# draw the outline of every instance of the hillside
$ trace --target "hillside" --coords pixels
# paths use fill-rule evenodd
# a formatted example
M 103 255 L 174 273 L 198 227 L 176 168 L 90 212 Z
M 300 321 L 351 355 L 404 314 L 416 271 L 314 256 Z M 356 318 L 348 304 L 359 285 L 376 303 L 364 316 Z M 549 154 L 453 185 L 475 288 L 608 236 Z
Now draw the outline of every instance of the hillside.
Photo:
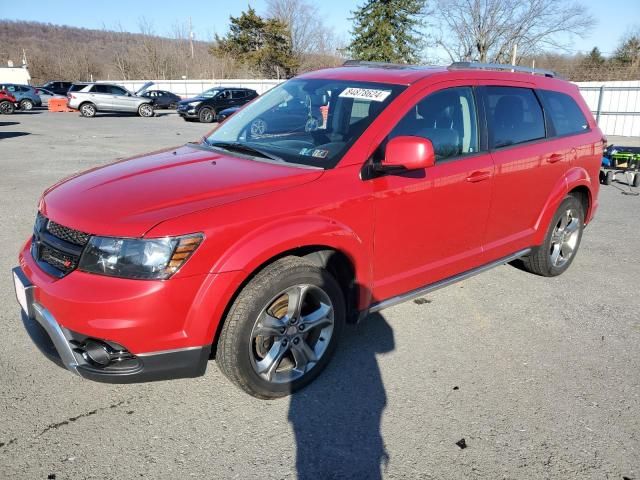
M 149 78 L 180 78 L 183 74 L 191 78 L 226 78 L 231 70 L 229 62 L 212 57 L 208 52 L 209 43 L 203 42 L 194 42 L 194 59 L 190 58 L 189 43 L 185 35 L 180 38 L 168 38 L 146 33 L 134 33 L 87 29 L 34 22 L 0 20 L 0 61 L 4 66 L 10 58 L 17 66 L 21 61 L 23 48 L 26 53 L 29 68 L 34 84 L 53 79 L 75 80 Z

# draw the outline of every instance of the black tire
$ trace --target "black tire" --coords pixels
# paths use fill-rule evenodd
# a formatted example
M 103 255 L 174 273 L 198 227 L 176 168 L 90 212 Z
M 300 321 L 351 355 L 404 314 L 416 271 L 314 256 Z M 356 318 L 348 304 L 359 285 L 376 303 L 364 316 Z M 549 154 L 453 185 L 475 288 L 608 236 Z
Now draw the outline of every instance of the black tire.
M 32 100 L 28 99 L 22 99 L 19 104 L 21 110 L 28 111 L 32 110 L 34 108 L 34 104 Z
M 524 269 L 532 273 L 547 277 L 557 276 L 567 270 L 573 261 L 578 251 L 584 226 L 584 211 L 582 203 L 575 196 L 569 195 L 562 202 L 553 217 L 548 227 L 544 242 L 541 246 L 534 248 L 530 254 L 523 258 Z M 568 212 L 571 212 L 569 223 L 573 225 L 574 218 L 576 221 L 574 233 L 570 234 L 569 230 L 562 231 L 562 222 L 566 221 Z M 554 261 L 554 254 L 559 247 L 559 253 L 555 258 L 561 261 Z M 569 247 L 571 252 L 567 254 Z
M 8 101 L 4 101 L 0 102 L 0 114 L 13 114 L 15 111 L 15 106 L 12 102 Z
M 141 117 L 153 117 L 155 113 L 154 109 L 152 105 L 148 103 L 144 103 L 138 106 L 138 115 Z
M 605 176 L 604 179 L 604 184 L 606 185 L 610 185 L 613 183 L 614 177 L 614 173 L 611 171 L 607 171 Z
M 634 177 L 632 185 L 635 187 L 640 187 L 640 172 L 636 172 L 634 175 Z
M 200 109 L 198 116 L 200 122 L 203 123 L 212 123 L 215 119 L 216 115 L 214 111 L 208 107 L 204 107 Z
M 79 109 L 81 116 L 89 118 L 94 117 L 97 111 L 97 109 L 95 105 L 89 102 L 85 102 L 79 106 Z
M 298 257 L 289 256 L 276 261 L 259 272 L 240 292 L 228 313 L 218 342 L 216 360 L 221 371 L 237 386 L 254 397 L 265 399 L 283 397 L 304 387 L 316 378 L 326 366 L 334 352 L 345 322 L 345 310 L 343 293 L 337 281 L 326 271 Z M 333 320 L 332 331 L 325 335 L 312 326 L 305 333 L 302 328 L 306 314 L 298 316 L 297 328 L 303 333 L 296 331 L 296 324 L 291 320 L 287 321 L 291 297 L 284 292 L 288 289 L 293 290 L 302 284 L 308 293 L 301 295 L 304 303 L 312 296 L 311 292 L 325 295 L 333 308 L 329 310 Z M 265 346 L 265 337 L 254 335 L 255 329 L 261 327 L 261 320 L 268 308 L 273 308 L 283 296 L 287 297 L 284 308 L 288 312 L 279 318 L 272 310 L 269 318 L 284 322 L 285 328 L 270 326 L 276 331 Z M 283 375 L 284 381 L 279 381 L 264 378 L 258 372 L 258 363 L 268 359 L 266 353 L 260 356 L 258 349 L 272 353 L 275 349 L 285 351 L 281 360 L 274 362 L 273 376 Z M 311 352 L 317 355 L 317 349 L 321 351 L 319 358 L 304 363 L 304 368 L 295 375 L 298 360 L 294 353 L 311 346 Z M 294 375 L 293 381 L 288 381 L 288 375 Z M 284 362 L 285 368 L 279 371 Z

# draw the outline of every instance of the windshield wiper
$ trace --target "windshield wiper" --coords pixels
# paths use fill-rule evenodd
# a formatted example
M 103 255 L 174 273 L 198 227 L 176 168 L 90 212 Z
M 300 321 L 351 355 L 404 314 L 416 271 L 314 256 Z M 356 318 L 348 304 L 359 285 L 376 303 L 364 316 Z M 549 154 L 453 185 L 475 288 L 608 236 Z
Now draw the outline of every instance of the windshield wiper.
M 229 151 L 235 151 L 241 153 L 246 153 L 254 156 L 258 156 L 269 159 L 281 162 L 285 162 L 285 160 L 280 157 L 275 155 L 239 142 L 209 142 L 205 140 L 205 144 L 212 147 L 219 148 Z

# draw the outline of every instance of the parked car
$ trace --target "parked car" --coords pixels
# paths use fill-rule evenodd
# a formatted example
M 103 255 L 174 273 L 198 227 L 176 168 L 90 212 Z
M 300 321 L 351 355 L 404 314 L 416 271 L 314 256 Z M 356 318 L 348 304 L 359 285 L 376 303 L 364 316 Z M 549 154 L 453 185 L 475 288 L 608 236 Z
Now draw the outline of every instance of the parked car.
M 549 278 L 564 273 L 576 258 L 585 225 L 592 221 L 598 205 L 598 173 L 603 151 L 603 136 L 576 86 L 544 72 L 520 67 L 467 63 L 425 68 L 358 62 L 334 69 L 311 71 L 279 85 L 239 111 L 200 142 L 122 161 L 70 177 L 46 190 L 39 201 L 34 231 L 19 253 L 19 265 L 12 272 L 25 326 L 47 357 L 84 378 L 116 384 L 202 375 L 212 354 L 224 374 L 244 391 L 259 398 L 283 397 L 311 382 L 327 365 L 346 323 L 519 258 L 525 270 Z M 307 128 L 308 118 L 294 114 L 299 123 L 276 135 L 251 135 L 252 123 L 271 111 L 276 131 L 300 105 L 317 105 L 324 119 L 314 130 Z
M 41 100 L 42 104 L 42 106 L 48 106 L 49 100 L 52 98 L 60 98 L 62 99 L 67 97 L 64 95 L 60 95 L 53 92 L 45 89 L 41 87 L 36 88 L 36 92 L 39 96 Z
M 146 97 L 152 100 L 155 108 L 170 109 L 175 109 L 180 101 L 181 101 L 181 97 L 171 92 L 162 90 L 150 90 L 152 91 L 147 91 L 141 94 L 142 97 Z
M 42 85 L 42 87 L 38 87 L 46 90 L 58 95 L 65 96 L 70 88 L 73 84 L 72 82 L 64 81 L 50 81 Z
M 257 97 L 258 95 L 254 90 L 242 88 L 228 88 L 217 87 L 207 90 L 197 97 L 187 99 L 183 100 L 178 103 L 177 111 L 186 121 L 197 120 L 204 123 L 209 123 L 214 121 L 218 121 L 218 113 L 221 111 L 231 107 L 239 107 L 247 103 Z
M 0 85 L 0 90 L 5 90 L 16 98 L 19 108 L 26 111 L 30 111 L 35 107 L 41 107 L 42 102 L 34 87 L 27 85 L 22 85 L 5 83 Z
M 105 83 L 94 83 L 88 84 L 77 90 L 72 90 L 67 94 L 69 107 L 79 110 L 81 115 L 87 117 L 93 117 L 98 112 L 118 112 L 135 113 L 142 117 L 150 117 L 154 115 L 153 101 L 147 97 L 143 97 L 136 95 L 154 83 L 149 82 L 135 94 L 118 85 Z
M 0 114 L 10 114 L 14 113 L 16 107 L 15 106 L 17 102 L 16 98 L 12 95 L 5 91 L 0 90 Z
M 217 121 L 220 122 L 224 121 L 224 120 L 232 115 L 238 111 L 241 107 L 231 107 L 218 112 L 217 117 Z

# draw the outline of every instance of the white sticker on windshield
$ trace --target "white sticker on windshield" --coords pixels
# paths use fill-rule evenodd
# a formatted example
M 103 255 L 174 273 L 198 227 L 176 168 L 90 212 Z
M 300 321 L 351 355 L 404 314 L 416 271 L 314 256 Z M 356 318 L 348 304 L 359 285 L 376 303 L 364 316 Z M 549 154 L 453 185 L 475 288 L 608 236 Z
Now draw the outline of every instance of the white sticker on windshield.
M 339 95 L 340 97 L 374 101 L 378 102 L 382 102 L 390 95 L 391 91 L 389 90 L 384 90 L 372 89 L 349 87 L 342 91 Z

